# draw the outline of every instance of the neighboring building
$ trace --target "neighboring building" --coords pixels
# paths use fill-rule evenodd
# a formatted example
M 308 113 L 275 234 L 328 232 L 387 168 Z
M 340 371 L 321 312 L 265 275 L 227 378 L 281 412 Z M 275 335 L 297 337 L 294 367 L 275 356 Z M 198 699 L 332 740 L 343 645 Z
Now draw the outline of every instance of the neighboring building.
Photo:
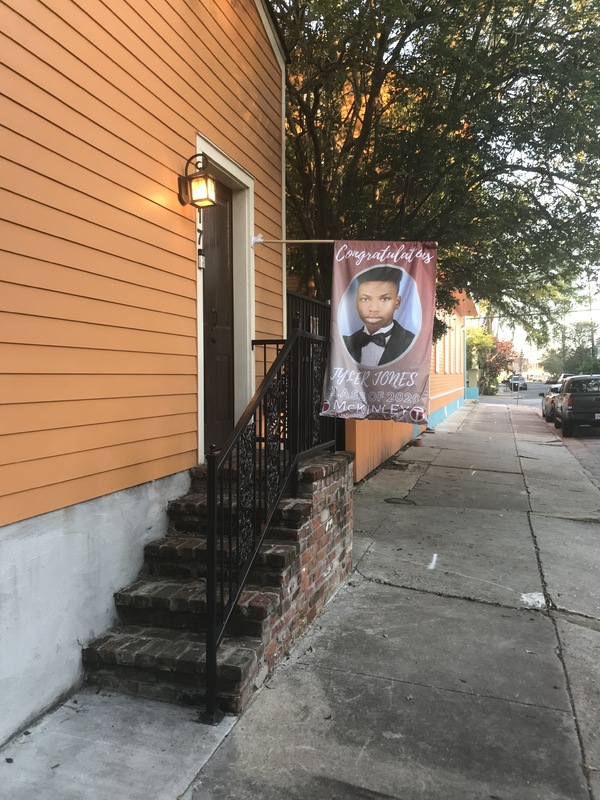
M 474 303 L 462 294 L 458 299 L 453 313 L 444 319 L 448 332 L 433 345 L 430 372 L 430 394 L 428 414 L 428 426 L 433 428 L 455 411 L 464 403 L 466 392 L 465 373 L 466 321 L 477 314 Z M 362 421 L 346 420 L 346 448 L 355 453 L 354 477 L 355 481 L 362 479 L 424 430 L 424 426 L 388 421 Z
M 463 404 L 465 397 L 476 396 L 467 392 L 466 369 L 466 333 L 469 318 L 477 317 L 477 310 L 472 300 L 462 293 L 458 297 L 453 313 L 445 317 L 444 321 L 447 327 L 446 333 L 433 347 L 431 370 L 431 386 L 429 424 L 432 428 L 455 411 Z
M 283 159 L 284 54 L 263 0 L 228 3 L 144 0 L 89 4 L 76 0 L 52 6 L 39 0 L 24 4 L 0 0 L 3 187 L 0 280 L 0 650 L 0 743 L 74 688 L 82 676 L 81 645 L 110 625 L 114 615 L 113 592 L 133 579 L 140 569 L 144 543 L 165 533 L 167 501 L 188 490 L 189 468 L 201 461 L 208 446 L 221 443 L 255 390 L 252 339 L 284 336 L 285 281 L 280 246 L 249 247 L 255 229 L 270 239 L 284 238 Z M 219 206 L 202 211 L 198 230 L 196 209 L 177 200 L 177 179 L 190 155 L 206 153 L 217 183 Z

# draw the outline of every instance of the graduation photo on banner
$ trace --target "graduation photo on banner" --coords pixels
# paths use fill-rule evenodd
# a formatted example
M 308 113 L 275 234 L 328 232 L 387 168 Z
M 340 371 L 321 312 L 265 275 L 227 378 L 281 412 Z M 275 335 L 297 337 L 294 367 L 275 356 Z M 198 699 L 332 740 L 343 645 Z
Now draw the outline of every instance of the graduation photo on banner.
M 322 415 L 350 419 L 379 419 L 426 424 L 434 313 L 437 249 L 433 242 L 403 242 L 335 241 L 334 246 L 331 345 L 325 383 Z

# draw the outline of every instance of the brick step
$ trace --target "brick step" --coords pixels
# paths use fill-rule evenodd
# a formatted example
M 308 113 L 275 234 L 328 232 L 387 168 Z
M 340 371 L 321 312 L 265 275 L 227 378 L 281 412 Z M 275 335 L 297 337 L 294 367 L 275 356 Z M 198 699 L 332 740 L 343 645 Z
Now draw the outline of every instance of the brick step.
M 205 463 L 190 469 L 191 479 L 191 489 L 192 493 L 205 491 L 206 487 L 208 471 L 208 465 Z M 234 457 L 231 464 L 224 467 L 222 474 L 225 479 L 229 479 L 229 477 L 236 478 L 238 474 L 238 466 Z M 283 461 L 280 466 L 283 470 Z
M 120 622 L 126 625 L 140 625 L 198 632 L 205 631 L 206 597 L 206 585 L 203 580 L 191 579 L 162 579 L 154 577 L 141 577 L 114 595 Z M 271 625 L 271 617 L 277 613 L 280 600 L 277 592 L 269 592 L 262 588 L 246 586 L 233 612 L 228 628 L 233 634 L 261 638 L 266 636 Z
M 256 687 L 270 674 L 295 641 L 319 613 L 351 568 L 352 476 L 349 454 L 330 455 L 314 459 L 300 469 L 300 499 L 283 499 L 278 506 L 231 623 L 218 651 L 219 702 L 225 711 L 241 714 Z M 144 571 L 134 583 L 114 595 L 121 623 L 83 649 L 87 682 L 104 688 L 172 702 L 202 706 L 205 701 L 205 644 L 202 630 L 206 604 L 204 589 L 206 546 L 202 525 L 206 522 L 207 496 L 202 484 L 205 466 L 196 467 L 192 492 L 170 504 L 171 525 L 167 536 L 146 545 Z M 234 506 L 231 515 L 234 524 L 236 515 Z
M 114 627 L 85 647 L 83 653 L 87 683 L 106 689 L 184 705 L 201 706 L 205 700 L 206 645 L 200 634 L 154 627 L 130 625 Z M 217 672 L 219 699 L 222 710 L 232 713 L 240 713 L 247 703 L 257 683 L 260 664 L 265 647 L 259 639 L 225 636 L 218 651 Z
M 144 547 L 144 558 L 148 573 L 154 576 L 192 578 L 204 578 L 206 570 L 206 537 L 172 534 L 149 543 Z M 278 537 L 273 537 L 269 530 L 269 538 L 264 540 L 253 567 L 253 572 L 257 574 L 263 572 L 271 573 L 278 570 L 283 570 L 290 566 L 296 558 L 298 546 L 291 538 L 287 541 L 280 541 Z
M 193 492 L 169 502 L 168 513 L 172 528 L 177 532 L 187 532 L 193 535 L 201 536 L 206 534 L 206 522 L 208 507 L 207 496 L 205 492 Z M 272 525 L 277 526 L 281 525 L 290 527 L 299 526 L 308 520 L 311 512 L 311 501 L 303 498 L 285 498 L 279 504 L 273 515 Z M 232 522 L 235 526 L 237 510 L 237 500 L 230 504 L 229 498 L 224 498 L 225 512 L 227 516 L 231 513 Z

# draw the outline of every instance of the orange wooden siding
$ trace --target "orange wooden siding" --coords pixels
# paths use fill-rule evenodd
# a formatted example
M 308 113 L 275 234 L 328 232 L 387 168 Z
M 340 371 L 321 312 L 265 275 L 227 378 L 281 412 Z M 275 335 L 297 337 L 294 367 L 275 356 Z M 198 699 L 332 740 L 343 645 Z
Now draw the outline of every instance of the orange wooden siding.
M 413 426 L 409 424 L 390 421 L 370 420 L 347 420 L 345 424 L 345 449 L 355 454 L 354 467 L 354 482 L 360 481 L 385 461 L 413 438 Z
M 0 525 L 86 500 L 189 468 L 197 462 L 197 355 L 195 210 L 179 205 L 176 180 L 201 133 L 255 178 L 254 227 L 268 238 L 282 238 L 282 77 L 279 63 L 254 1 L 230 4 L 198 0 L 144 0 L 90 5 L 82 1 L 0 0 L 0 130 L 2 183 L 0 217 Z M 283 282 L 281 248 L 264 246 L 255 252 L 256 337 L 282 336 Z

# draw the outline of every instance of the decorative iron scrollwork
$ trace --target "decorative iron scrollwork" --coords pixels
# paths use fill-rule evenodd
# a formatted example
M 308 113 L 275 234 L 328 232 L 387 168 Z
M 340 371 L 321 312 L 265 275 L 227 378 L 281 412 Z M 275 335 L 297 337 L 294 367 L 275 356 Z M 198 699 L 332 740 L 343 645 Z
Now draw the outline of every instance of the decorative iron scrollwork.
M 314 343 L 312 347 L 312 363 L 313 367 L 312 386 L 312 432 L 311 443 L 313 446 L 319 443 L 320 439 L 320 435 L 321 419 L 320 414 L 323 397 L 322 393 L 323 389 L 323 371 L 324 367 L 323 348 L 320 343 Z
M 283 422 L 283 388 L 284 384 L 283 375 L 280 373 L 270 386 L 265 399 L 265 435 L 266 491 L 267 505 L 270 506 L 279 495 L 280 481 L 280 450 L 282 442 Z
M 238 538 L 239 546 L 237 563 L 242 566 L 254 550 L 254 538 L 255 476 L 256 428 L 254 419 L 251 420 L 241 435 L 238 448 L 238 467 L 237 471 L 238 485 Z

